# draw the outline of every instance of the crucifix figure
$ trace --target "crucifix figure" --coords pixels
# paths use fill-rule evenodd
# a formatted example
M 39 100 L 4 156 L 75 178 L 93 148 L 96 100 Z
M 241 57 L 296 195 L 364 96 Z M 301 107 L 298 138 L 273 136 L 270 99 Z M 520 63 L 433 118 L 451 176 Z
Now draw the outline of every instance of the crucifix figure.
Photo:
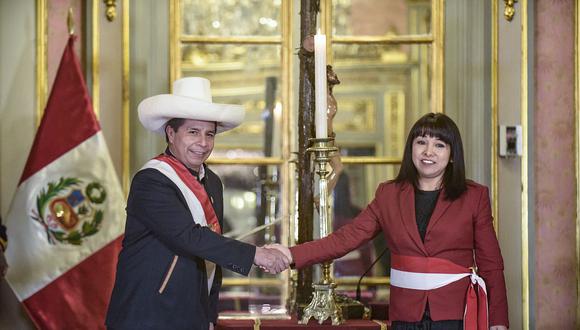
M 327 111 L 328 125 L 327 123 L 328 135 L 330 137 L 335 137 L 335 133 L 333 129 L 333 120 L 337 112 L 337 102 L 335 98 L 333 93 L 333 89 L 335 85 L 340 84 L 340 80 L 339 80 L 337 75 L 334 71 L 331 65 L 327 65 L 327 87 L 328 91 L 327 102 Z

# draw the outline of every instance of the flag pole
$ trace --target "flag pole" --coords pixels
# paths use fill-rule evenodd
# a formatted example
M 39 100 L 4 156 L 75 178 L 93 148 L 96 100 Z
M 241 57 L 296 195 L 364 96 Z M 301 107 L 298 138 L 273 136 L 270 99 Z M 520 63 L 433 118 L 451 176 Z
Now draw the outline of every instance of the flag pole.
M 74 24 L 73 11 L 72 7 L 69 7 L 67 18 L 67 23 L 69 35 L 74 35 Z

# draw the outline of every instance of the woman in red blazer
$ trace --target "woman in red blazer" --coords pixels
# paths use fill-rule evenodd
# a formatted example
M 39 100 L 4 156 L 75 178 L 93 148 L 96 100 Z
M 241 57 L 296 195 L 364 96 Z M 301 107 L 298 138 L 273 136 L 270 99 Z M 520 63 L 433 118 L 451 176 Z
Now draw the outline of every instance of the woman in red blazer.
M 458 128 L 450 118 L 443 114 L 428 113 L 415 123 L 408 136 L 399 174 L 395 180 L 382 183 L 378 186 L 374 200 L 350 223 L 322 239 L 298 245 L 288 249 L 279 245 L 275 247 L 291 255 L 296 268 L 302 268 L 317 263 L 338 258 L 357 248 L 382 232 L 390 250 L 393 261 L 393 268 L 402 268 L 399 282 L 412 282 L 416 279 L 415 283 L 395 285 L 393 275 L 396 269 L 391 271 L 391 298 L 389 311 L 393 329 L 463 329 L 466 295 L 470 286 L 470 274 L 440 287 L 429 287 L 432 273 L 456 273 L 447 269 L 449 265 L 458 269 L 477 268 L 479 276 L 486 282 L 489 323 L 478 328 L 504 329 L 508 327 L 507 299 L 503 270 L 503 260 L 493 226 L 488 188 L 466 179 L 462 143 Z

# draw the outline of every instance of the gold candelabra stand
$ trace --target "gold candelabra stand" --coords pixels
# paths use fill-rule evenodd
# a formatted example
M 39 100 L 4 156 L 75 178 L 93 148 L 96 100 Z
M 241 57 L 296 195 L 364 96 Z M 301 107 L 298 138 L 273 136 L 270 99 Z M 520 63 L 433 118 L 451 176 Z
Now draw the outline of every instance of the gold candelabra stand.
M 330 317 L 333 325 L 338 325 L 343 322 L 342 311 L 339 305 L 336 303 L 334 290 L 336 286 L 331 275 L 331 261 L 322 263 L 322 276 L 318 283 L 313 284 L 314 291 L 313 298 L 309 305 L 304 309 L 302 317 L 299 323 L 306 324 L 312 316 L 321 324 Z M 319 177 L 319 210 L 320 232 L 320 238 L 326 237 L 330 233 L 331 225 L 331 218 L 329 215 L 329 206 L 328 177 L 330 171 L 326 168 L 329 162 L 332 154 L 338 150 L 334 145 L 334 138 L 315 138 L 310 140 L 312 146 L 306 150 L 314 153 L 315 170 Z

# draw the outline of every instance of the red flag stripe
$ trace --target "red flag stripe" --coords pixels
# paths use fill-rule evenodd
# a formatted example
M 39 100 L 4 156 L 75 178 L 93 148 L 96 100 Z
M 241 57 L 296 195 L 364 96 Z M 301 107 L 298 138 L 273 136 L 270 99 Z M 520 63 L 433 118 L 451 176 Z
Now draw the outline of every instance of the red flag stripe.
M 82 73 L 79 62 L 74 53 L 74 44 L 75 36 L 71 36 L 64 51 L 44 114 L 36 135 L 19 183 L 20 184 L 38 171 L 99 131 L 100 127 L 96 119 Z
M 105 329 L 104 322 L 108 304 L 115 278 L 115 270 L 117 257 L 121 247 L 122 236 L 108 244 L 98 251 L 78 264 L 30 297 L 22 302 L 36 326 L 40 329 Z

